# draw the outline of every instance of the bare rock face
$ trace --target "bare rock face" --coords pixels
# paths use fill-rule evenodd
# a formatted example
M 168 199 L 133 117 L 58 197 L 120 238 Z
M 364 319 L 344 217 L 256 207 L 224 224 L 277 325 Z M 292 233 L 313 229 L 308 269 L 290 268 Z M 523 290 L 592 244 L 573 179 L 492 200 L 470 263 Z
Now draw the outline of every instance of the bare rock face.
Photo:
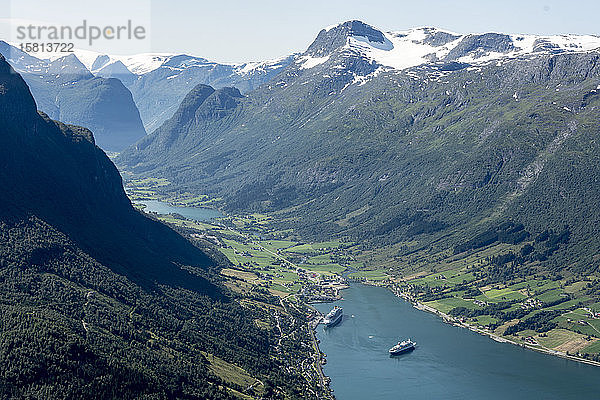
M 455 60 L 465 56 L 471 56 L 476 59 L 484 56 L 491 52 L 502 53 L 507 53 L 515 49 L 513 42 L 509 35 L 494 33 L 487 33 L 480 35 L 469 35 L 463 38 L 459 44 L 450 51 L 446 58 L 448 60 Z
M 315 57 L 324 57 L 331 54 L 340 47 L 346 44 L 347 38 L 351 36 L 358 36 L 366 38 L 370 41 L 376 43 L 385 43 L 386 39 L 382 32 L 360 21 L 354 20 L 333 27 L 328 30 L 324 29 L 320 31 L 313 43 L 309 46 L 305 54 Z

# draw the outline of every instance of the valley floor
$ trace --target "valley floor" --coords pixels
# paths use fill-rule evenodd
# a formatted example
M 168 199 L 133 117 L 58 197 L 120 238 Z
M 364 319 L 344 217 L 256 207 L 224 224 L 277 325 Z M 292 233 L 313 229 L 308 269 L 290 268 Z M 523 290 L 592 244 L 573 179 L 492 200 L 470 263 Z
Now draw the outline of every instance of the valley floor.
M 417 252 L 405 257 L 389 256 L 399 248 L 365 249 L 356 243 L 335 239 L 323 242 L 306 243 L 291 230 L 276 230 L 276 215 L 253 214 L 223 217 L 206 223 L 171 214 L 158 216 L 165 222 L 177 227 L 194 240 L 209 242 L 228 258 L 232 266 L 221 271 L 228 278 L 227 287 L 242 293 L 260 288 L 280 297 L 282 304 L 296 305 L 339 299 L 348 279 L 385 287 L 424 310 L 434 312 L 448 322 L 489 336 L 495 340 L 509 342 L 531 349 L 600 366 L 600 303 L 589 289 L 598 276 L 550 276 L 533 272 L 529 275 L 511 277 L 501 282 L 489 282 L 484 272 L 493 257 L 511 250 L 518 250 L 519 246 L 499 243 L 461 254 Z M 181 196 L 169 198 L 158 194 L 161 185 L 168 184 L 160 180 L 148 179 L 129 183 L 128 192 L 133 201 L 156 199 L 183 206 L 212 206 L 215 201 L 203 196 Z M 307 376 L 322 382 L 319 352 L 313 337 L 316 355 L 310 368 L 302 366 Z M 315 327 L 319 316 L 311 311 L 306 314 L 306 326 Z

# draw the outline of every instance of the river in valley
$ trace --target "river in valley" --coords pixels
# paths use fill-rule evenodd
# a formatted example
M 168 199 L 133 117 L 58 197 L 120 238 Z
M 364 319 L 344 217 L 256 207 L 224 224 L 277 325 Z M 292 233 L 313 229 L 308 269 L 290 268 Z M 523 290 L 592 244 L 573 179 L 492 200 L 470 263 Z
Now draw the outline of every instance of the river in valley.
M 316 308 L 326 314 L 335 304 L 344 308 L 344 318 L 340 324 L 327 330 L 320 324 L 317 328 L 317 336 L 320 341 L 320 348 L 328 357 L 323 372 L 331 378 L 331 385 L 337 400 L 372 399 L 480 399 L 491 400 L 526 399 L 531 400 L 600 399 L 600 368 L 532 351 L 510 344 L 497 342 L 468 330 L 443 323 L 441 319 L 432 314 L 417 310 L 412 305 L 383 288 L 354 284 L 343 292 L 344 299 L 331 304 L 316 304 Z M 398 341 L 410 338 L 418 344 L 413 352 L 392 358 L 388 354 L 388 349 Z

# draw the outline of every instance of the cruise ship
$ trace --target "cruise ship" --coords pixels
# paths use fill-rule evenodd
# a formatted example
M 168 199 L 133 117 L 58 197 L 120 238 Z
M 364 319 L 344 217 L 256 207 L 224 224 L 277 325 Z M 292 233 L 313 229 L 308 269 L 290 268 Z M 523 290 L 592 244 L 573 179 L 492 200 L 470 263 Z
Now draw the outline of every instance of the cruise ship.
M 405 353 L 411 351 L 415 349 L 416 343 L 409 339 L 398 343 L 390 349 L 389 350 L 390 355 L 397 355 Z
M 324 318 L 323 320 L 323 324 L 328 328 L 334 326 L 342 320 L 343 313 L 343 309 L 341 307 L 335 306 Z

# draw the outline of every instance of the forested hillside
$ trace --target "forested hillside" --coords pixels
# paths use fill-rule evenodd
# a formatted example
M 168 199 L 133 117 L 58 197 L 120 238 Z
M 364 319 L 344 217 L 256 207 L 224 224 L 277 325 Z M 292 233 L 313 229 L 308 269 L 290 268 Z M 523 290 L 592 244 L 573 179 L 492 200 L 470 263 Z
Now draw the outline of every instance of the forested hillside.
M 226 290 L 216 272 L 222 266 L 205 252 L 159 222 L 149 219 L 133 209 L 123 190 L 119 173 L 104 153 L 97 147 L 89 130 L 56 122 L 39 112 L 25 83 L 0 55 L 0 184 L 3 188 L 0 199 L 0 398 L 165 398 L 214 399 L 243 397 L 242 393 L 274 398 L 284 397 L 299 398 L 306 381 L 292 370 L 281 368 L 282 359 L 274 354 L 275 332 L 258 326 L 254 320 L 272 321 L 268 306 L 278 301 L 261 292 L 244 297 L 246 303 L 240 302 L 240 295 Z M 224 371 L 232 370 L 244 378 L 229 379 Z M 237 382 L 256 382 L 248 388 Z

